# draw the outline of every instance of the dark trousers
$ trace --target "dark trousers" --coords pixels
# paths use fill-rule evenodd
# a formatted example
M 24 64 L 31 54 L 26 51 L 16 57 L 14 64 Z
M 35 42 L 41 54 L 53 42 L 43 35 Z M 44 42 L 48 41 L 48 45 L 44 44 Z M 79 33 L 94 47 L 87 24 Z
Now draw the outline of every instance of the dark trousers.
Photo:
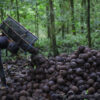
M 3 86 L 6 86 L 6 82 L 5 75 L 2 62 L 1 55 L 1 49 L 0 51 L 0 72 L 1 82 Z

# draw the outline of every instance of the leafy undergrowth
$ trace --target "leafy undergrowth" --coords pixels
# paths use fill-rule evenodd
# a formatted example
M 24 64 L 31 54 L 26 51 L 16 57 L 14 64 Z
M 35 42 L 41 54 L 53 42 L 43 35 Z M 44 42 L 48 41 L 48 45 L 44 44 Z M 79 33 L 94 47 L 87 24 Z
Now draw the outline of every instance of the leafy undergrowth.
M 77 49 L 77 47 L 81 46 L 79 45 L 88 46 L 88 41 L 86 37 L 86 34 L 79 34 L 75 35 L 71 34 L 67 34 L 65 38 L 63 39 L 62 40 L 61 36 L 57 36 L 57 45 L 59 53 L 59 54 L 61 53 L 65 53 L 70 54 Z M 38 41 L 35 43 L 35 47 L 39 49 L 40 53 L 41 54 L 42 54 L 47 57 L 53 56 L 53 54 L 52 50 L 50 46 L 50 40 L 44 36 L 42 36 L 44 37 L 40 36 Z M 100 46 L 99 43 L 100 45 L 99 31 L 92 33 L 92 46 L 91 48 L 98 50 L 100 50 Z M 6 56 L 5 51 L 6 50 L 3 50 L 2 55 L 3 61 L 11 60 L 16 59 L 16 56 L 11 56 L 11 53 L 8 52 L 8 56 Z M 24 57 L 28 59 L 31 54 L 27 53 L 25 55 L 25 52 L 19 52 L 19 54 L 23 59 Z
M 80 45 L 87 46 L 88 46 L 88 39 L 85 37 L 87 37 L 86 34 L 76 34 L 78 35 L 67 34 L 65 38 L 63 39 L 62 40 L 61 36 L 57 36 L 57 45 L 59 53 L 67 52 L 65 53 L 69 54 L 76 50 L 78 46 L 79 48 Z M 45 37 L 41 38 L 41 36 L 38 41 L 37 41 L 35 46 L 38 48 L 39 48 L 40 52 L 41 53 L 46 56 L 50 56 L 48 55 L 52 56 L 53 53 L 50 47 L 50 40 Z M 92 34 L 92 47 L 91 48 L 98 50 L 100 49 L 100 44 L 99 46 L 100 42 L 99 33 L 98 31 L 93 33 Z

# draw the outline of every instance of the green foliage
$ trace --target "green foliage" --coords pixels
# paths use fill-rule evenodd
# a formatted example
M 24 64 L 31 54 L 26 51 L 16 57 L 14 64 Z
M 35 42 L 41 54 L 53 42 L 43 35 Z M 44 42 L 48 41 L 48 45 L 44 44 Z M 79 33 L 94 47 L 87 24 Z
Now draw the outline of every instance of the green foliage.
M 66 39 L 62 39 L 60 35 L 57 36 L 57 44 L 59 52 L 59 53 L 63 53 L 64 52 L 68 54 L 72 53 L 74 51 L 80 46 L 82 45 L 87 46 L 88 44 L 87 39 L 85 34 L 78 34 L 77 32 L 77 35 L 68 34 L 65 38 Z M 40 49 L 40 52 L 46 56 L 48 56 L 50 53 L 52 56 L 52 52 L 50 48 L 50 40 L 44 37 L 43 39 L 39 39 L 39 42 L 38 40 L 35 46 Z M 100 50 L 100 44 L 99 46 L 100 43 L 99 32 L 94 32 L 96 33 L 92 33 L 92 48 L 95 49 Z
M 72 30 L 71 25 L 72 25 L 71 18 L 71 13 L 70 4 L 69 0 L 53 0 L 54 5 L 55 19 L 55 31 L 57 39 L 57 46 L 60 54 L 62 52 L 70 53 L 77 49 L 78 46 L 83 45 L 87 46 L 88 45 L 87 36 L 87 4 L 86 0 L 74 0 L 74 11 L 76 32 L 77 33 L 75 37 L 72 33 L 75 32 L 75 30 Z M 18 4 L 19 12 L 20 23 L 26 28 L 32 32 L 33 34 L 37 35 L 36 30 L 36 25 L 37 21 L 35 17 L 36 17 L 36 10 L 38 13 L 38 23 L 39 39 L 36 44 L 36 48 L 37 46 L 40 50 L 40 52 L 47 56 L 53 54 L 51 49 L 50 44 L 51 44 L 50 39 L 47 38 L 47 28 L 48 22 L 47 24 L 46 6 L 50 7 L 49 6 L 48 0 L 18 0 Z M 91 26 L 92 44 L 92 48 L 100 50 L 100 41 L 99 37 L 100 31 L 100 9 L 100 0 L 92 0 L 91 3 Z M 3 16 L 4 20 L 7 16 L 7 14 L 14 18 L 15 19 L 17 19 L 17 11 L 16 0 L 0 0 L 0 12 L 1 20 Z M 62 31 L 61 29 L 64 22 L 65 26 L 65 30 L 64 28 L 65 34 L 65 36 L 63 40 L 62 38 Z M 82 33 L 81 27 L 83 26 L 83 27 L 84 32 Z M 3 10 L 3 14 L 2 16 L 1 10 Z M 83 20 L 82 22 L 82 18 L 83 16 Z M 3 58 L 6 59 L 6 58 L 7 57 Z M 49 9 L 48 12 L 49 14 Z M 83 6 L 82 4 L 83 2 Z M 39 9 L 36 9 L 37 8 Z M 48 16 L 49 18 L 49 15 Z
M 17 56 L 11 56 L 11 54 L 12 53 L 8 52 L 8 56 L 6 56 L 6 51 L 4 50 L 2 50 L 2 60 L 3 62 L 16 60 Z

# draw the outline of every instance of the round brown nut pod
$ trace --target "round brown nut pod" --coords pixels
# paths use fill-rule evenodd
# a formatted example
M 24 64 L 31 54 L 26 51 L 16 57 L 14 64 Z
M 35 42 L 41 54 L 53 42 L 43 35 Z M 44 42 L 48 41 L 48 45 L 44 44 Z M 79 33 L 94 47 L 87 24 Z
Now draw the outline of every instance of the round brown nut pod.
M 100 84 L 100 77 L 98 76 L 97 78 L 97 82 L 99 82 Z
M 71 68 L 69 68 L 67 72 L 69 73 L 67 74 L 72 74 L 73 73 L 73 69 Z
M 67 72 L 66 70 L 60 70 L 60 75 L 62 76 L 66 76 Z
M 84 84 L 85 91 L 86 90 L 90 87 L 88 84 Z
M 34 89 L 39 88 L 39 84 L 38 83 L 35 83 L 33 84 L 33 88 L 36 88 Z
M 72 54 L 71 56 L 70 54 L 70 59 L 76 59 L 78 57 L 74 54 Z
M 19 81 L 18 79 L 21 78 L 19 76 L 15 76 L 14 79 L 14 81 L 15 83 Z
M 28 96 L 28 92 L 24 90 L 20 91 L 20 96 Z
M 80 59 L 84 59 L 87 60 L 88 58 L 88 56 L 85 52 L 84 54 L 80 54 L 79 57 Z
M 46 85 L 43 86 L 43 91 L 47 93 L 48 93 L 50 89 L 48 89 L 50 88 Z
M 84 46 L 80 46 L 78 49 L 79 53 L 83 53 L 85 49 L 85 47 Z
M 18 99 L 19 98 L 19 94 L 20 93 L 16 92 L 12 95 L 14 95 L 14 98 Z
M 22 70 L 21 74 L 22 72 L 22 74 L 26 74 L 26 70 Z
M 70 62 L 71 58 L 69 57 L 67 57 L 66 60 L 66 62 Z
M 88 63 L 85 63 L 84 66 L 87 70 L 88 69 L 92 66 Z
M 92 87 L 91 86 L 88 90 L 88 94 L 93 94 L 95 91 L 96 90 Z
M 92 57 L 90 58 L 88 58 L 88 62 L 91 63 L 93 63 L 93 61 Z
M 71 83 L 72 82 L 68 81 L 65 83 L 68 88 L 71 84 Z
M 56 91 L 58 87 L 56 83 L 54 86 L 53 84 L 50 88 L 51 91 Z
M 64 86 L 62 85 L 58 85 L 58 89 L 62 92 L 63 92 Z
M 30 88 L 32 88 L 32 83 L 30 81 L 27 85 L 28 90 Z
M 71 62 L 76 62 L 76 59 L 71 59 L 70 63 Z
M 67 93 L 69 89 L 68 87 L 64 87 L 63 90 L 63 92 Z
M 91 79 L 96 80 L 97 78 L 97 76 L 95 72 L 93 72 L 89 75 Z
M 42 80 L 43 76 L 44 78 L 43 74 L 39 74 L 41 75 L 37 74 L 36 76 L 36 80 L 40 81 L 41 80 Z
M 93 85 L 94 84 L 94 80 L 93 79 L 89 79 L 87 82 L 88 85 Z
M 73 78 L 74 80 L 74 75 L 72 73 L 71 75 L 67 75 L 66 79 L 67 77 L 67 81 L 68 80 L 72 82 Z
M 82 85 L 85 83 L 84 80 L 80 80 L 77 82 L 77 86 Z
M 49 63 L 49 65 L 55 65 L 55 62 L 52 60 L 50 60 Z
M 23 88 L 24 87 L 18 86 L 16 89 L 17 92 L 20 92 Z
M 67 53 L 61 53 L 60 56 L 63 57 L 67 57 L 68 56 Z
M 78 91 L 78 87 L 76 86 L 72 86 L 71 88 L 73 92 L 74 90 L 74 93 L 77 93 Z
M 48 69 L 48 73 L 51 74 L 55 71 L 55 69 L 51 67 L 51 68 Z
M 28 90 L 27 88 L 28 96 L 32 96 L 33 90 L 29 88 Z
M 79 51 L 77 49 L 74 53 L 76 56 L 77 58 L 79 55 Z
M 42 89 L 44 85 L 44 83 L 40 83 L 39 88 Z
M 12 94 L 16 91 L 15 90 L 14 88 L 10 88 L 9 91 L 10 94 Z
M 60 68 L 60 70 L 66 70 L 66 66 L 64 65 L 63 64 Z
M 95 82 L 93 85 L 93 86 L 96 90 L 100 88 L 100 83 L 99 82 Z
M 80 65 L 84 65 L 85 62 L 84 59 L 81 59 L 77 58 L 77 63 Z
M 80 68 L 76 68 L 76 74 L 78 75 L 82 75 L 83 74 L 83 70 Z
M 56 56 L 55 60 L 59 62 L 63 62 L 64 61 L 63 57 L 57 56 Z
M 88 75 L 85 71 L 83 74 L 83 78 L 86 80 L 88 76 Z
M 99 89 L 97 91 L 100 95 L 100 89 Z
M 19 100 L 27 100 L 26 96 L 20 96 Z
M 55 75 L 51 77 L 49 77 L 50 79 L 51 80 L 55 82 L 57 80 L 55 76 Z
M 54 85 L 54 81 L 49 81 L 48 84 L 50 86 Z
M 96 62 L 93 62 L 92 67 L 96 67 L 97 63 L 96 65 Z
M 54 65 L 50 66 L 55 69 L 57 67 Z
M 75 95 L 74 94 L 69 96 L 68 95 L 68 100 L 74 100 L 75 99 Z
M 73 68 L 77 67 L 77 63 L 75 62 L 71 62 L 70 64 L 72 68 Z
M 92 54 L 89 50 L 87 53 L 88 57 L 91 57 L 92 55 Z
M 41 93 L 42 95 L 43 90 L 41 89 L 36 89 L 35 92 L 37 93 Z
M 56 68 L 59 72 L 59 69 L 60 71 L 61 65 L 57 65 Z
M 6 96 L 2 96 L 1 99 L 2 100 L 6 100 Z
M 63 78 L 59 77 L 58 79 L 57 77 L 57 83 L 60 84 L 64 84 L 65 82 Z
M 74 79 L 75 82 L 77 82 L 83 78 L 76 76 Z
M 43 73 L 43 68 L 39 68 L 38 71 L 38 73 Z
M 28 82 L 32 81 L 32 78 L 29 76 L 27 76 L 27 80 Z
M 85 90 L 85 86 L 83 85 L 79 85 L 79 91 L 81 91 L 81 92 Z
M 92 58 L 95 62 L 96 60 L 96 56 L 92 56 Z
M 15 98 L 13 97 L 15 96 L 11 95 L 8 94 L 6 98 L 8 100 L 13 100 Z
M 71 90 L 69 90 L 67 94 L 69 96 L 74 94 L 75 93 Z
M 84 53 L 86 53 L 90 51 L 90 48 L 86 47 L 85 48 Z
M 31 97 L 27 97 L 27 100 L 33 100 L 33 98 Z
M 94 56 L 97 55 L 97 50 L 91 50 L 91 52 Z
M 56 65 L 63 65 L 63 62 L 56 62 Z

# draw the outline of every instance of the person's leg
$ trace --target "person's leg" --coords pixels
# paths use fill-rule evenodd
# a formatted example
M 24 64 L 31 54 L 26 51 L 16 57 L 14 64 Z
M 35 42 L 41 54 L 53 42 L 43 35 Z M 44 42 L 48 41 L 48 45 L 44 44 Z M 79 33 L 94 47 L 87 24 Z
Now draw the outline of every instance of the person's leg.
M 1 55 L 1 49 L 0 51 L 0 72 L 1 82 L 3 86 L 6 86 L 6 82 L 5 75 L 2 62 Z

